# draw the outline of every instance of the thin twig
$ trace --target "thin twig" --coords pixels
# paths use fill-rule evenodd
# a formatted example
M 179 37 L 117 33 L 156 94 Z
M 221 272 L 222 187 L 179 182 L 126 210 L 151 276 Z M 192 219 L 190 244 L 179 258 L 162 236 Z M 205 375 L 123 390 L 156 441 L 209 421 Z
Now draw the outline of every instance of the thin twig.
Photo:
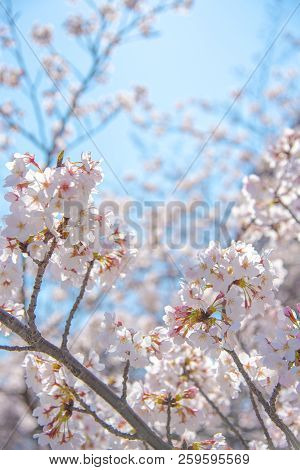
M 227 427 L 234 433 L 241 442 L 245 448 L 245 449 L 249 450 L 249 446 L 239 431 L 234 425 L 221 411 L 218 407 L 208 396 L 195 378 L 191 378 L 190 379 L 203 397 L 204 397 L 209 404 L 219 416 Z
M 273 391 L 272 395 L 270 399 L 270 406 L 272 410 L 276 412 L 276 402 L 279 394 L 281 390 L 281 385 L 279 382 L 275 387 Z
M 46 269 L 55 249 L 57 245 L 57 239 L 49 232 L 47 232 L 44 242 L 46 243 L 53 237 L 50 247 L 43 260 L 44 261 L 39 262 L 36 276 L 30 301 L 27 312 L 29 326 L 33 331 L 37 330 L 35 323 L 35 317 L 36 319 L 35 311 L 37 303 L 37 299 L 41 288 L 42 282 Z M 69 221 L 65 217 L 58 227 L 58 231 L 60 234 L 68 222 Z
M 121 399 L 125 401 L 127 400 L 127 385 L 129 374 L 130 361 L 128 359 L 125 364 L 125 365 L 123 373 L 122 391 Z
M 171 407 L 172 397 L 170 393 L 169 393 L 168 397 L 167 410 L 167 419 L 166 428 L 167 440 L 170 445 L 172 445 L 171 432 Z
M 28 322 L 31 329 L 36 330 L 35 320 L 36 318 L 35 311 L 37 303 L 37 299 L 40 291 L 43 278 L 45 271 L 55 249 L 56 248 L 57 240 L 53 238 L 50 248 L 45 256 L 44 260 L 39 264 L 35 280 L 31 297 L 27 312 Z
M 255 398 L 251 390 L 250 392 L 250 397 L 253 408 L 257 418 L 260 424 L 266 438 L 268 444 L 268 448 L 274 450 L 275 448 L 274 444 L 269 433 L 267 428 L 265 425 L 263 418 L 262 418 L 258 409 L 257 402 L 256 404 Z
M 95 260 L 93 258 L 88 264 L 87 270 L 83 280 L 83 282 L 81 286 L 80 291 L 71 309 L 67 318 L 63 335 L 62 340 L 61 346 L 63 349 L 67 348 L 68 337 L 70 332 L 71 325 L 75 314 L 84 295 L 89 279 L 91 271 L 93 267 L 94 263 Z
M 277 199 L 279 203 L 280 203 L 283 208 L 287 210 L 296 223 L 300 225 L 300 221 L 296 215 L 290 208 L 288 205 L 283 202 L 281 198 L 277 196 Z
M 27 85 L 28 91 L 26 95 L 31 102 L 38 129 L 39 133 L 40 140 L 42 148 L 46 149 L 47 135 L 46 137 L 44 117 L 38 96 L 38 92 L 37 87 L 30 75 L 29 70 L 26 64 L 25 58 L 22 52 L 21 42 L 19 39 L 18 28 L 15 22 L 11 2 L 9 2 L 6 9 L 2 3 L 1 5 L 5 12 L 14 44 L 14 47 L 10 49 L 14 55 L 17 62 L 19 66 L 22 71 L 24 79 Z
M 113 434 L 118 437 L 129 440 L 139 440 L 137 433 L 131 434 L 122 432 L 115 428 L 111 425 L 107 423 L 101 418 L 98 416 L 96 412 L 92 410 L 90 406 L 80 397 L 74 389 L 70 387 L 70 389 L 72 393 L 75 397 L 78 402 L 79 402 L 83 409 L 73 408 L 74 410 L 79 412 L 88 414 L 93 417 L 95 421 L 99 424 L 105 429 L 112 434 Z
M 135 429 L 140 439 L 146 442 L 153 448 L 157 450 L 171 450 L 172 448 L 169 443 L 164 441 L 155 431 L 151 429 L 145 421 L 125 402 L 109 388 L 106 384 L 83 365 L 67 350 L 63 350 L 44 338 L 39 332 L 32 331 L 28 326 L 23 324 L 18 318 L 0 307 L 0 322 L 30 345 L 35 346 L 37 351 L 48 355 L 56 360 L 67 368 L 74 376 L 85 384 L 108 404 L 131 425 L 132 429 Z
M 23 255 L 22 258 L 22 272 L 23 278 L 22 286 L 20 290 L 21 303 L 23 304 L 24 308 L 24 316 L 26 321 L 28 321 L 27 313 L 26 308 L 26 259 Z
M 287 439 L 289 439 L 295 449 L 300 450 L 300 442 L 294 434 L 287 425 L 283 422 L 274 409 L 271 408 L 268 402 L 264 397 L 262 393 L 256 386 L 252 381 L 250 377 L 244 368 L 238 356 L 234 350 L 229 350 L 225 348 L 224 349 L 232 358 L 250 390 L 258 399 L 267 414 L 276 426 L 283 432 Z
M 28 351 L 36 351 L 36 348 L 33 346 L 14 346 L 4 345 L 0 345 L 0 349 L 2 350 L 9 351 L 21 352 Z

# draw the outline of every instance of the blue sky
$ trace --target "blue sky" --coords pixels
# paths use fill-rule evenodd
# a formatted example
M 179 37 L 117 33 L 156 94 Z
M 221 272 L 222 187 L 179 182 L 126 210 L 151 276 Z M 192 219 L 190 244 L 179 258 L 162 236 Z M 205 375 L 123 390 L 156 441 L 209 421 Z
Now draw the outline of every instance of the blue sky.
M 157 38 L 128 44 L 119 49 L 113 58 L 114 71 L 110 84 L 101 90 L 101 94 L 129 88 L 134 84 L 145 84 L 149 88 L 151 99 L 160 109 L 171 110 L 174 103 L 192 96 L 215 101 L 230 101 L 230 93 L 233 88 L 239 88 L 273 39 L 276 33 L 296 4 L 295 0 L 278 1 L 274 0 L 195 0 L 195 5 L 189 14 L 185 16 L 169 13 L 163 16 L 158 23 L 161 34 Z M 94 140 L 114 168 L 120 175 L 138 164 L 140 155 L 130 137 L 131 125 L 125 117 L 120 117 Z M 20 10 L 22 14 L 18 21 L 23 33 L 29 38 L 30 25 L 34 22 L 60 24 L 67 13 L 74 8 L 71 3 L 58 0 L 43 2 L 36 0 L 14 0 L 15 9 Z M 62 47 L 66 55 L 73 57 L 80 63 L 84 58 L 77 52 L 75 57 L 71 40 L 64 41 L 62 46 L 60 42 L 60 32 L 57 36 L 56 49 Z M 263 69 L 257 72 L 252 81 L 256 83 L 258 95 L 267 78 Z M 37 63 L 31 52 L 24 46 L 29 64 L 35 67 Z M 116 183 L 109 170 L 105 169 L 107 183 L 114 188 Z M 280 45 L 280 40 L 268 57 L 266 63 L 274 61 L 276 57 L 276 51 Z M 93 146 L 85 142 L 77 151 L 93 150 Z M 299 12 L 290 24 L 294 28 L 299 22 Z M 39 50 L 34 46 L 35 51 L 40 54 Z

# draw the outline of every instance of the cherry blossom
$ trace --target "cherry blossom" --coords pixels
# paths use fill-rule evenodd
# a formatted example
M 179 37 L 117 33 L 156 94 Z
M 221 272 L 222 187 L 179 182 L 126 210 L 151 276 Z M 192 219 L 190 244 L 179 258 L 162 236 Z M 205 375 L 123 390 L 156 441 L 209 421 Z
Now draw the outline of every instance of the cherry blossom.
M 266 305 L 271 305 L 274 300 L 274 285 L 275 273 L 268 259 L 268 253 L 259 255 L 253 246 L 238 242 L 233 242 L 230 247 L 224 249 L 212 242 L 209 247 L 198 255 L 198 261 L 191 267 L 186 268 L 186 278 L 182 282 L 182 288 L 179 293 L 183 304 L 174 308 L 167 306 L 165 321 L 169 328 L 171 336 L 175 338 L 184 338 L 196 346 L 201 344 L 205 349 L 217 347 L 221 344 L 222 340 L 227 341 L 229 345 L 231 334 L 239 329 L 243 323 L 257 313 L 263 314 Z
M 4 379 L 0 392 L 0 417 L 4 423 L 13 397 L 17 423 L 32 397 L 37 401 L 24 433 L 27 439 L 33 434 L 40 448 L 65 449 L 126 449 L 163 448 L 205 450 L 236 448 L 251 449 L 299 449 L 300 333 L 300 308 L 296 298 L 298 286 L 297 258 L 299 249 L 299 130 L 298 101 L 291 98 L 297 75 L 292 71 L 281 77 L 282 83 L 268 90 L 266 98 L 281 107 L 283 112 L 266 113 L 261 102 L 251 102 L 248 111 L 252 117 L 251 126 L 225 124 L 213 130 L 198 124 L 197 111 L 210 113 L 219 108 L 203 99 L 192 98 L 176 103 L 174 112 L 165 112 L 154 105 L 147 87 L 138 85 L 103 96 L 100 87 L 108 81 L 113 71 L 113 53 L 122 45 L 136 37 L 145 39 L 156 33 L 159 15 L 168 9 L 182 11 L 191 7 L 191 0 L 147 3 L 142 0 L 102 1 L 94 8 L 94 2 L 86 2 L 84 9 L 73 4 L 71 15 L 63 19 L 63 34 L 86 51 L 91 67 L 73 62 L 55 47 L 56 34 L 51 25 L 34 24 L 30 35 L 40 50 L 45 75 L 39 84 L 23 60 L 12 25 L 0 27 L 0 43 L 13 58 L 0 66 L 0 84 L 15 94 L 1 103 L 0 147 L 3 151 L 14 146 L 20 136 L 38 153 L 15 153 L 7 165 L 5 202 L 9 209 L 1 227 L 0 250 L 0 329 L 5 338 L 1 349 L 24 355 L 26 390 L 24 394 L 23 373 L 14 353 L 5 355 L 0 367 Z M 172 133 L 198 150 L 209 134 L 213 144 L 204 152 L 202 169 L 192 171 L 180 184 L 178 200 L 185 201 L 189 213 L 194 202 L 205 200 L 205 188 L 212 182 L 219 199 L 236 201 L 230 219 L 234 242 L 219 243 L 205 239 L 197 256 L 192 246 L 184 247 L 171 263 L 169 249 L 161 241 L 170 228 L 170 219 L 159 209 L 153 228 L 147 212 L 144 224 L 148 239 L 138 252 L 134 246 L 135 237 L 112 211 L 96 211 L 97 197 L 105 199 L 102 166 L 86 151 L 79 158 L 73 150 L 87 138 L 80 130 L 79 119 L 84 123 L 88 135 L 96 135 L 119 114 L 125 115 L 142 135 L 146 150 L 147 135 L 153 134 L 158 152 L 145 158 L 146 181 L 141 182 L 138 173 L 128 169 L 126 184 L 135 184 L 148 196 L 163 195 L 162 175 L 171 186 L 183 172 L 179 163 L 167 162 L 160 146 Z M 257 149 L 253 150 L 251 129 L 263 125 L 264 153 L 259 162 Z M 29 110 L 22 107 L 27 92 L 38 118 L 37 133 L 28 127 Z M 193 222 L 200 232 L 215 224 L 213 212 L 209 206 L 206 221 L 194 214 Z M 121 207 L 126 200 L 113 193 L 109 197 Z M 105 313 L 101 301 L 109 291 L 109 307 Z M 61 148 L 71 149 L 72 158 L 65 157 Z M 175 266 L 178 260 L 183 274 L 180 280 Z M 112 289 L 120 277 L 125 287 Z M 294 125 L 294 129 L 283 130 L 283 125 Z M 174 231 L 181 228 L 178 217 Z M 243 99 L 236 90 L 232 96 Z M 87 92 L 97 90 L 92 98 Z

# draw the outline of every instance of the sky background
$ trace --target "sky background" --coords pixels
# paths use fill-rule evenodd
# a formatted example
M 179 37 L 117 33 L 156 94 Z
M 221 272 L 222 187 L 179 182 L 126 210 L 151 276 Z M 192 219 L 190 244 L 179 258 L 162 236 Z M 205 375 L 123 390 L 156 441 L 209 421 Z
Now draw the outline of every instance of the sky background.
M 278 31 L 297 3 L 295 0 L 196 0 L 193 9 L 186 15 L 179 15 L 172 12 L 164 15 L 158 22 L 159 36 L 153 39 L 134 42 L 121 47 L 113 57 L 114 72 L 108 86 L 101 88 L 101 94 L 127 89 L 136 84 L 147 85 L 151 99 L 159 109 L 170 111 L 177 101 L 195 97 L 215 102 L 219 101 L 230 102 L 232 90 L 240 88 L 276 35 Z M 100 135 L 95 140 L 102 153 L 119 175 L 136 168 L 141 158 L 141 152 L 134 143 L 132 127 L 126 116 L 119 117 Z M 59 0 L 44 2 L 37 0 L 14 0 L 15 10 L 22 12 L 17 23 L 30 42 L 30 27 L 34 22 L 52 24 L 57 28 L 62 22 L 66 15 L 74 9 L 72 3 Z M 280 39 L 249 84 L 259 97 L 268 80 L 268 66 L 276 62 L 282 39 Z M 62 44 L 59 29 L 56 35 L 56 49 L 62 47 L 66 55 L 81 63 L 84 59 L 77 50 L 75 57 L 72 39 L 64 39 Z M 24 44 L 24 49 L 29 65 L 35 68 L 39 66 L 31 51 Z M 117 188 L 118 184 L 104 165 L 108 187 Z M 289 29 L 298 29 L 300 15 L 299 10 L 289 25 Z M 94 150 L 93 145 L 86 142 L 79 147 L 78 151 Z M 18 151 L 33 151 L 27 146 Z M 40 50 L 33 44 L 34 49 L 40 56 Z M 18 144 L 22 147 L 22 139 Z

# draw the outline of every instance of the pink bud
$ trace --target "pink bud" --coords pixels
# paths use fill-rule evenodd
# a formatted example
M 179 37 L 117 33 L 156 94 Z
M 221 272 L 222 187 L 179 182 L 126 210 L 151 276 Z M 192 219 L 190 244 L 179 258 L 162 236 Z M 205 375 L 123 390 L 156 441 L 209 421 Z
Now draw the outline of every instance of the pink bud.
M 184 398 L 194 399 L 197 394 L 198 391 L 196 387 L 190 387 L 190 388 L 186 390 L 185 389 L 183 394 Z
M 224 293 L 222 292 L 220 292 L 217 296 L 215 300 L 215 303 L 218 299 L 219 300 L 223 298 L 224 298 Z
M 284 308 L 284 315 L 289 318 L 293 317 L 293 312 L 291 308 L 292 307 L 287 306 L 285 307 Z
M 14 202 L 18 201 L 19 197 L 18 195 L 12 192 L 7 192 L 9 193 L 6 193 L 4 197 L 7 201 L 12 202 Z
M 297 315 L 295 311 L 289 307 L 285 307 L 284 310 L 284 312 L 285 316 L 289 318 L 292 323 L 296 324 L 297 322 Z

